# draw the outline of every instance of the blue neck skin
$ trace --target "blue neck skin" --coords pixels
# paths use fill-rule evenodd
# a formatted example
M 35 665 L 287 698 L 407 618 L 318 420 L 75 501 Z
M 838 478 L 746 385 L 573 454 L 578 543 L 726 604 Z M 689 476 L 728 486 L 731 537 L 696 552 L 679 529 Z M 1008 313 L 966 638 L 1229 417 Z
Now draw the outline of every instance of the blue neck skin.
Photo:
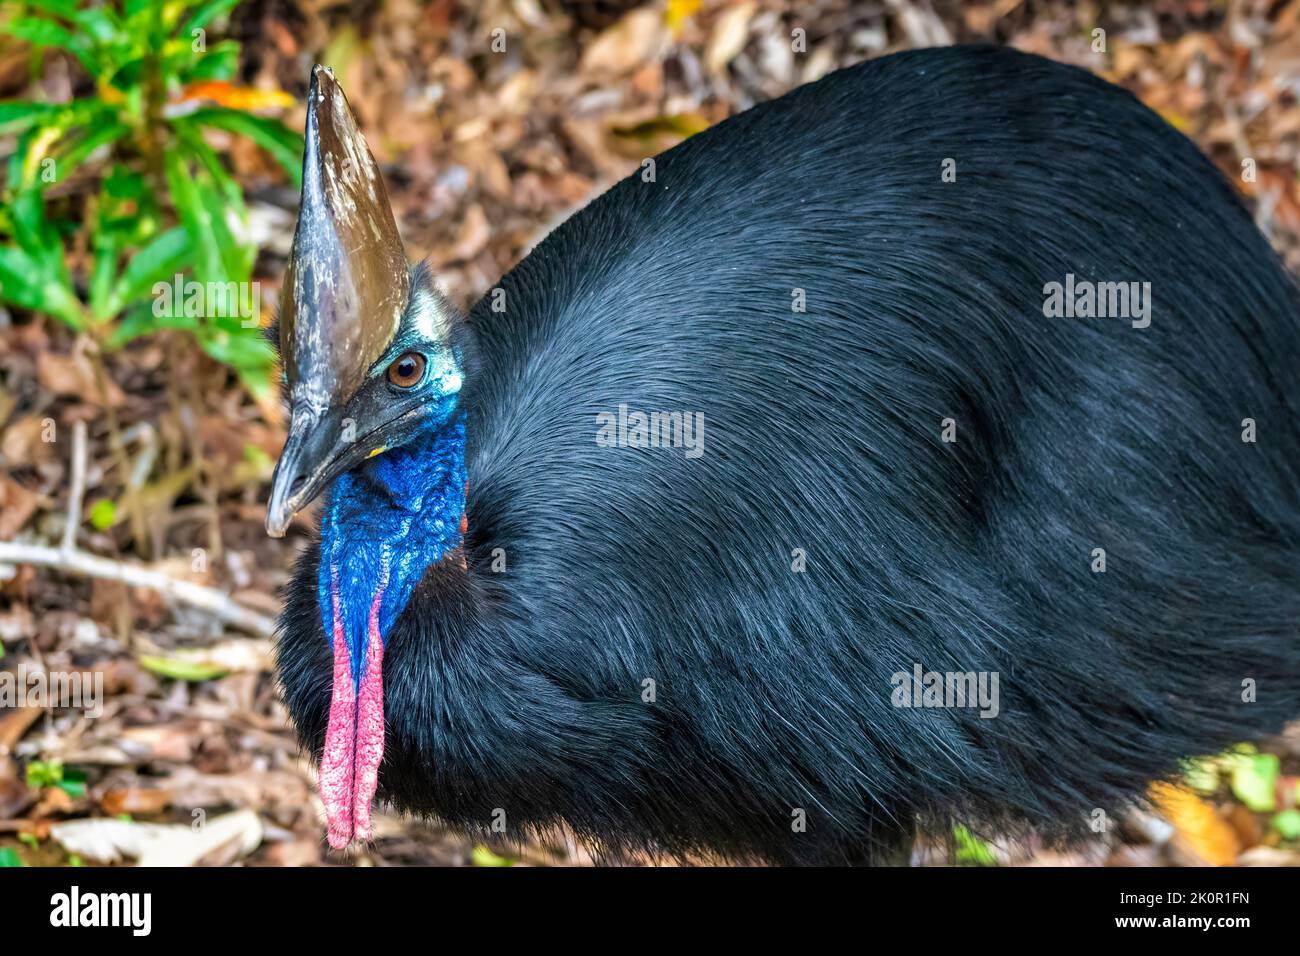
M 461 543 L 460 525 L 466 500 L 465 427 L 463 414 L 449 420 L 432 417 L 428 428 L 406 444 L 384 452 L 337 478 L 327 495 L 321 525 L 321 555 L 318 577 L 318 597 L 327 640 L 332 642 L 334 605 L 331 592 L 337 579 L 338 611 L 350 650 L 354 685 L 358 685 L 369 638 L 369 620 L 378 593 L 378 633 L 384 639 L 427 568 Z

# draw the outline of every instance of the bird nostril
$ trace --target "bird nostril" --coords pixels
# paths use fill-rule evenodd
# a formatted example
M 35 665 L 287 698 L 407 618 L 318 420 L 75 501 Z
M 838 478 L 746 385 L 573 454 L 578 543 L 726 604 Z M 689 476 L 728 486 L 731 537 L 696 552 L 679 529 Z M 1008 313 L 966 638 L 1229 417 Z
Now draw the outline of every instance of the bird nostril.
M 298 493 L 306 483 L 307 477 L 306 475 L 299 475 L 293 479 L 289 489 L 290 495 L 294 495 Z

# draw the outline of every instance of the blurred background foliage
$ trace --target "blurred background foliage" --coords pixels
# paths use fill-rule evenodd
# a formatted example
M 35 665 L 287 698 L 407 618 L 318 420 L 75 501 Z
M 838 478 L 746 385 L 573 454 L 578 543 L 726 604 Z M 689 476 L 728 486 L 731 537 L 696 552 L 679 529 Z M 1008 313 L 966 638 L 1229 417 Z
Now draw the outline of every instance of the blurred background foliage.
M 163 327 L 185 328 L 211 356 L 234 367 L 252 389 L 264 389 L 272 354 L 257 332 L 261 317 L 155 308 L 147 300 L 155 285 L 185 271 L 201 282 L 249 284 L 255 254 L 242 190 L 204 134 L 214 128 L 246 136 L 268 150 L 293 178 L 300 175 L 301 137 L 281 124 L 250 111 L 260 105 L 283 106 L 288 96 L 239 90 L 230 83 L 238 68 L 240 45 L 231 39 L 208 44 L 207 28 L 236 5 L 237 0 L 211 0 L 202 4 L 129 1 L 119 7 L 90 0 L 39 0 L 20 4 L 3 26 L 9 37 L 28 43 L 32 73 L 38 74 L 51 51 L 68 53 L 85 73 L 93 92 L 61 103 L 11 99 L 0 104 L 0 132 L 19 134 L 7 166 L 0 225 L 0 297 L 8 303 L 51 315 L 110 349 Z M 84 253 L 77 282 L 69 267 L 71 249 Z
M 0 541 L 39 547 L 70 539 L 81 552 L 210 589 L 253 616 L 235 626 L 141 586 L 24 564 L 0 565 L 0 671 L 95 674 L 104 682 L 104 712 L 92 719 L 76 708 L 0 706 L 0 866 L 139 861 L 182 864 L 347 864 L 325 854 L 313 771 L 299 751 L 276 693 L 267 627 L 311 515 L 284 540 L 268 540 L 262 527 L 267 481 L 284 435 L 271 355 L 258 330 L 274 313 L 295 222 L 305 88 L 313 62 L 334 67 L 380 164 L 410 257 L 428 257 L 452 301 L 467 308 L 556 223 L 650 156 L 739 111 L 842 66 L 901 49 L 974 40 L 1003 43 L 1083 67 L 1128 88 L 1204 149 L 1249 201 L 1259 224 L 1294 270 L 1300 262 L 1300 1 L 1156 0 L 1131 4 L 1057 0 L 217 0 L 199 3 L 128 0 L 0 0 Z M 924 837 L 916 861 L 968 865 L 1043 863 L 1104 865 L 1300 863 L 1300 725 L 1271 741 L 1191 763 L 1182 785 L 1153 790 L 1149 807 L 1098 825 L 1096 842 L 1064 850 L 962 830 Z M 481 865 L 586 863 L 588 854 L 562 833 L 523 847 L 476 847 L 432 824 L 378 814 L 377 838 L 356 863 Z M 259 291 L 255 316 L 196 307 L 162 291 L 183 282 L 250 284 Z M 77 425 L 86 429 L 82 499 L 72 493 Z

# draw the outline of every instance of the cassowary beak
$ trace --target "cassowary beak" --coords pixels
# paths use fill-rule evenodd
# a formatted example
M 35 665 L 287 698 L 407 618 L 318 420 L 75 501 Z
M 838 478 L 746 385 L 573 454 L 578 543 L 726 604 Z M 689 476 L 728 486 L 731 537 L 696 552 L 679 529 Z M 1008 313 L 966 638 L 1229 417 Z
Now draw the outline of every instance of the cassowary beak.
M 371 367 L 392 341 L 409 295 L 409 271 L 380 171 L 330 70 L 319 65 L 313 69 L 307 113 L 301 203 L 280 317 L 280 351 L 288 383 L 292 415 L 288 437 L 274 475 L 266 523 L 270 535 L 282 536 L 295 513 L 312 501 L 337 475 L 362 461 L 371 450 L 349 421 L 348 408 Z
M 338 440 L 341 431 L 337 417 L 328 410 L 321 414 L 306 404 L 294 406 L 288 436 L 275 470 L 266 521 L 267 532 L 273 537 L 282 537 L 295 514 L 311 502 L 331 480 L 350 466 L 347 462 L 349 447 Z

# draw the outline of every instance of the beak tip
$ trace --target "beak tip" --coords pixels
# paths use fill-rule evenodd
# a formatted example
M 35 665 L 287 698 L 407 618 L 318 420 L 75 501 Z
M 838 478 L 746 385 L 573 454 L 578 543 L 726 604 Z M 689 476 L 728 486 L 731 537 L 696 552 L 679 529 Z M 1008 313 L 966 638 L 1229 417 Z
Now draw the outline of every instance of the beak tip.
M 288 525 L 292 519 L 292 515 L 286 515 L 278 513 L 274 510 L 268 509 L 265 524 L 267 535 L 273 538 L 284 538 Z
M 288 502 L 278 493 L 278 489 L 273 487 L 271 499 L 268 505 L 265 520 L 265 526 L 268 536 L 274 538 L 283 538 L 296 513 L 295 511 L 290 509 Z

